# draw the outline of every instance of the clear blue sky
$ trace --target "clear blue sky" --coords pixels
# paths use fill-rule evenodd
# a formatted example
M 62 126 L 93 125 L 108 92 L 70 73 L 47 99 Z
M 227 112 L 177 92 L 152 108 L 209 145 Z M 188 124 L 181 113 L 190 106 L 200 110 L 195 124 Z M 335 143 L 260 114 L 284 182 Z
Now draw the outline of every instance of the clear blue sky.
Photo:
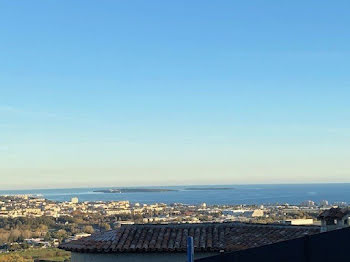
M 263 183 L 350 182 L 350 26 L 350 1 L 152 1 L 94 1 L 66 0 L 18 1 L 0 1 L 0 168 L 1 188 L 40 188 L 96 186 Z

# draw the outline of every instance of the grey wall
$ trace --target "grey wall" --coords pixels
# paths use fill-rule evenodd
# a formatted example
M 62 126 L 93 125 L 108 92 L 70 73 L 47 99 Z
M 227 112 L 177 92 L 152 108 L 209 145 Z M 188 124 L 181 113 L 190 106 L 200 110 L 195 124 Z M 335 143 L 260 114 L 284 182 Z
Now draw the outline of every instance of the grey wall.
M 111 254 L 103 254 L 81 253 L 76 253 L 72 252 L 72 262 L 138 262 L 136 261 L 145 262 L 185 262 L 187 257 L 186 258 L 186 253 L 133 253 Z M 195 253 L 195 259 L 211 256 L 217 255 L 217 253 Z
M 204 258 L 194 261 L 197 262 L 255 262 L 259 261 L 264 262 L 322 262 L 349 261 L 349 250 L 350 228 L 346 228 L 313 235 L 303 236 L 305 237 L 279 242 L 274 244 L 262 246 L 234 252 L 225 253 L 221 255 Z

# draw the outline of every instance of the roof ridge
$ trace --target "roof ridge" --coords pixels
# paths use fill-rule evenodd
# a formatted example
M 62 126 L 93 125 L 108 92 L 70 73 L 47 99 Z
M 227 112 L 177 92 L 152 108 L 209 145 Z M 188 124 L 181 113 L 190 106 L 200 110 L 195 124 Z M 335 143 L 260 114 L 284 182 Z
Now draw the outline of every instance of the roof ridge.
M 216 226 L 240 226 L 261 227 L 265 227 L 286 228 L 317 228 L 320 226 L 314 225 L 290 225 L 286 224 L 270 223 L 257 223 L 235 222 L 207 222 L 205 223 L 174 223 L 152 224 L 133 224 L 121 225 L 121 227 L 143 227 L 141 228 L 150 227 L 165 227 L 169 226 L 178 228 L 187 227 L 195 227 Z

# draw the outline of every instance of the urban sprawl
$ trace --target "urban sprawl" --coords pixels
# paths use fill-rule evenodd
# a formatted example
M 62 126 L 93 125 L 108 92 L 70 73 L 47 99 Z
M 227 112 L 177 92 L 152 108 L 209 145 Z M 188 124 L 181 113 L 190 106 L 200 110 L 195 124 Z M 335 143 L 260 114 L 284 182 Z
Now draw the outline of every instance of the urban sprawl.
M 54 247 L 62 243 L 88 236 L 93 233 L 114 229 L 126 224 L 149 224 L 190 223 L 223 222 L 267 223 L 297 225 L 321 225 L 317 218 L 322 211 L 335 206 L 348 206 L 343 202 L 330 204 L 325 200 L 318 203 L 308 200 L 298 205 L 280 204 L 258 205 L 208 205 L 204 203 L 197 205 L 191 205 L 176 203 L 168 205 L 163 203 L 148 204 L 132 203 L 128 201 L 88 202 L 80 202 L 78 198 L 74 197 L 68 202 L 56 202 L 34 196 L 24 195 L 0 196 L 0 252 L 6 252 L 31 247 Z

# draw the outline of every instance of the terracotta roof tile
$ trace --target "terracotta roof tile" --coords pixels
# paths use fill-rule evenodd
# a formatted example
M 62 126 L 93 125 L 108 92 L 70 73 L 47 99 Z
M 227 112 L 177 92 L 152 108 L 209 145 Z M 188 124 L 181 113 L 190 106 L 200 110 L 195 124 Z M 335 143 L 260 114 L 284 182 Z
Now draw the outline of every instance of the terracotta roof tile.
M 277 242 L 301 237 L 307 234 L 315 234 L 320 232 L 320 227 L 312 227 L 277 225 L 247 224 L 240 223 L 207 223 L 203 224 L 179 224 L 157 225 L 133 225 L 123 226 L 118 229 L 96 234 L 89 237 L 62 244 L 60 248 L 71 251 L 78 252 L 119 253 L 120 252 L 186 252 L 187 236 L 193 236 L 195 251 L 216 252 L 221 250 L 228 251 L 233 251 L 275 243 Z

